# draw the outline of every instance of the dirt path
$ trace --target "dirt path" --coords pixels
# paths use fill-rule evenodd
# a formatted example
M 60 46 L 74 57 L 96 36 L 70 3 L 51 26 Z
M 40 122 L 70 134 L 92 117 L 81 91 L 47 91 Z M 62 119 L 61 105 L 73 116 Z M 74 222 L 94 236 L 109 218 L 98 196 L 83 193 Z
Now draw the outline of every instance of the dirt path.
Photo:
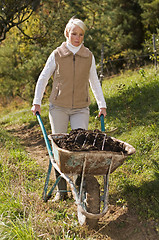
M 18 137 L 21 143 L 24 147 L 30 157 L 36 160 L 37 160 L 38 164 L 47 171 L 48 167 L 49 156 L 48 154 L 41 130 L 36 126 L 30 129 L 25 125 L 20 125 L 22 126 L 17 125 L 15 126 L 11 126 L 7 127 L 7 130 L 15 136 Z
M 159 239 L 159 235 L 155 229 L 155 222 L 151 221 L 147 221 L 139 220 L 138 215 L 131 209 L 127 206 L 116 206 L 110 203 L 108 213 L 99 221 L 99 230 L 93 233 L 93 239 L 98 239 L 98 240 L 102 239 L 113 240 L 155 240 Z M 20 139 L 20 141 L 25 148 L 31 158 L 34 158 L 43 169 L 47 172 L 48 164 L 48 160 L 49 158 L 43 137 L 40 129 L 36 127 L 36 126 L 30 129 L 25 125 L 20 126 L 14 126 L 7 128 L 12 134 Z

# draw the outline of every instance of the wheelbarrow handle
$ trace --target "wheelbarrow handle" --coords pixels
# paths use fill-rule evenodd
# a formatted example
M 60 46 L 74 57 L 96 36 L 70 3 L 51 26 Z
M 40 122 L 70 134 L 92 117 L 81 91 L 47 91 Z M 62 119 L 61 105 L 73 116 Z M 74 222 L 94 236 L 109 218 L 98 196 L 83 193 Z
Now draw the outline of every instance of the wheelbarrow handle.
M 37 110 L 36 114 L 37 118 L 43 134 L 46 146 L 50 157 L 53 157 L 52 149 L 48 138 L 47 133 L 46 131 L 43 123 L 39 112 Z
M 105 132 L 105 128 L 104 119 L 104 115 L 102 114 L 100 115 L 101 127 L 101 131 L 104 132 Z

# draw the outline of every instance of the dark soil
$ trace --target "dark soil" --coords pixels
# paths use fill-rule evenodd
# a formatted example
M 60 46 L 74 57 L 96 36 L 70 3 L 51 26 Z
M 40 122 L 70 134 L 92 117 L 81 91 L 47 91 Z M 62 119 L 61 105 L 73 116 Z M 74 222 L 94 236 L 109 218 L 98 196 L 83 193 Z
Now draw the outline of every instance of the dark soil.
M 112 138 L 99 130 L 90 130 L 78 129 L 74 129 L 76 130 L 72 130 L 68 135 L 63 136 L 59 138 L 55 138 L 54 141 L 57 145 L 58 147 L 71 151 L 106 151 L 121 152 L 125 153 L 127 152 L 125 149 L 124 143 L 123 143 Z

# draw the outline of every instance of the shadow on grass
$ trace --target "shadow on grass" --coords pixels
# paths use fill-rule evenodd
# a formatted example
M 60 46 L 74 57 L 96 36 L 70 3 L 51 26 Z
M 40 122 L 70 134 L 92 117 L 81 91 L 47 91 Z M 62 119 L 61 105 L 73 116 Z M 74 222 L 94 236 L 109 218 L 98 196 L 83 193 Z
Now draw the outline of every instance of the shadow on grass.
M 114 206 L 118 206 L 117 199 L 123 199 L 127 204 L 127 211 L 121 213 L 117 210 L 109 213 L 113 215 L 111 220 L 106 216 L 98 228 L 101 228 L 100 232 L 103 236 L 107 236 L 115 240 L 131 240 L 138 239 L 142 240 L 149 239 L 154 240 L 159 239 L 159 232 L 158 234 L 159 224 L 158 220 L 159 218 L 159 157 L 152 161 L 151 169 L 149 169 L 151 177 L 153 172 L 153 180 L 142 182 L 140 186 L 131 185 L 131 182 L 124 184 L 122 191 L 110 196 L 109 204 Z M 125 131 L 124 125 L 131 123 L 132 131 L 134 126 L 144 126 L 155 125 L 155 131 L 158 131 L 159 121 L 159 82 L 152 81 L 147 85 L 142 84 L 142 86 L 135 85 L 131 87 L 127 88 L 123 86 L 122 89 L 119 89 L 119 94 L 110 98 L 106 98 L 108 108 L 106 121 L 111 123 L 112 122 L 117 125 L 121 121 L 121 129 L 119 134 Z M 94 116 L 94 111 L 98 110 L 96 104 L 92 104 L 90 108 L 91 110 L 91 116 Z M 140 144 L 139 149 L 142 150 L 140 145 L 149 144 L 151 142 Z M 125 205 L 121 203 L 121 208 Z M 147 179 L 149 179 L 148 174 L 147 175 Z
M 131 121 L 132 122 L 136 125 L 144 125 L 142 126 L 148 125 L 152 123 L 154 123 L 158 124 L 159 122 L 159 97 L 158 99 L 159 93 L 159 81 L 158 83 L 156 79 L 156 82 L 151 82 L 147 85 L 142 85 L 142 87 L 139 87 L 136 83 L 135 86 L 134 86 L 126 88 L 126 86 L 124 85 L 118 89 L 118 95 L 114 97 L 108 98 L 106 96 L 106 100 L 108 108 L 107 110 L 108 114 L 107 117 L 108 121 L 111 121 L 116 119 L 117 118 L 123 122 L 127 123 L 127 122 Z M 91 116 L 93 116 L 95 111 L 97 111 L 97 107 L 96 102 L 95 104 L 91 104 L 90 108 L 90 112 Z
M 154 167 L 155 171 L 154 174 L 156 178 L 152 181 L 148 182 L 144 182 L 140 187 L 136 187 L 132 185 L 126 186 L 122 192 L 118 193 L 118 195 L 111 195 L 109 200 L 110 208 L 109 212 L 99 224 L 99 232 L 105 237 L 106 235 L 110 237 L 115 240 L 125 240 L 129 239 L 132 240 L 136 239 L 145 240 L 145 239 L 154 240 L 158 239 L 159 235 L 159 221 L 158 223 L 159 215 L 159 164 L 154 160 Z M 116 200 L 120 198 L 125 200 L 127 204 L 121 203 L 120 205 Z
M 139 187 L 133 186 L 135 185 L 129 186 L 127 186 L 123 192 L 123 196 L 126 200 L 128 203 L 129 208 L 135 208 L 137 211 L 140 217 L 148 219 L 150 218 L 153 219 L 159 219 L 159 178 L 149 182 L 145 182 Z

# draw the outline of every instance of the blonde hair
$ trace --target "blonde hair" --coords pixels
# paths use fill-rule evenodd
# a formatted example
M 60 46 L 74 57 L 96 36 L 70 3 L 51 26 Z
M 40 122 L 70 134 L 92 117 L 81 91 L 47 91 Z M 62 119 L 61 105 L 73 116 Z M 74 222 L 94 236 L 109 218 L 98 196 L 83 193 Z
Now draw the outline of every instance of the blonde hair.
M 80 27 L 84 32 L 84 34 L 87 28 L 83 21 L 77 18 L 73 17 L 72 17 L 67 24 L 64 31 L 64 35 L 67 39 L 67 31 L 69 34 L 69 32 L 72 27 L 72 26 L 76 25 Z

